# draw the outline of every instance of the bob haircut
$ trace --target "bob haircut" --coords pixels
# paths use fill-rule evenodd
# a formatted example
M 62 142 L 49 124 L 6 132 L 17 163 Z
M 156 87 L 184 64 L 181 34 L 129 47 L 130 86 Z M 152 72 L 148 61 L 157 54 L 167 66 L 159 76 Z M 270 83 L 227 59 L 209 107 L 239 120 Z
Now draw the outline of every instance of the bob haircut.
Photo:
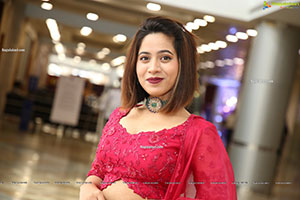
M 157 16 L 159 17 L 151 17 L 146 19 L 135 35 L 128 51 L 125 66 L 122 82 L 121 101 L 122 99 L 122 109 L 132 109 L 135 105 L 149 96 L 149 94 L 143 89 L 138 80 L 136 72 L 136 66 L 138 54 L 141 44 L 145 36 L 152 33 L 162 33 L 174 39 L 174 48 L 177 54 L 179 66 L 179 72 L 177 76 L 175 84 L 171 90 L 171 96 L 167 103 L 160 111 L 163 113 L 172 113 L 177 111 L 181 108 L 189 105 L 193 99 L 194 90 L 198 90 L 197 70 L 196 69 L 197 61 L 196 44 L 195 40 L 196 36 L 185 29 L 183 25 L 179 22 L 168 18 Z

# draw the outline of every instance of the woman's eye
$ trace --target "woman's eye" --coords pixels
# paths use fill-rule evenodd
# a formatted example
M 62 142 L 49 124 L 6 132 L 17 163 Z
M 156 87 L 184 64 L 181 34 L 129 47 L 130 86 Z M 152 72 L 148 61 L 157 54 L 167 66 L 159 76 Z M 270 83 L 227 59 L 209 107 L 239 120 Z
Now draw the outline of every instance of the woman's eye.
M 163 56 L 161 59 L 165 61 L 166 61 L 173 59 L 169 56 Z
M 146 61 L 150 59 L 149 58 L 144 56 L 142 57 L 140 57 L 141 62 L 142 61 Z

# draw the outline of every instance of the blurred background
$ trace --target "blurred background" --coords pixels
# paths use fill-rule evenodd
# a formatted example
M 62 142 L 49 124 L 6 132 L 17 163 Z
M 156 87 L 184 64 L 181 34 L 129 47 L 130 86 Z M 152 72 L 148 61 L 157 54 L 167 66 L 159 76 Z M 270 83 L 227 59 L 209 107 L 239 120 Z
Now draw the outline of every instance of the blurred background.
M 133 36 L 139 26 L 147 17 L 157 15 L 171 17 L 185 24 L 186 28 L 198 36 L 197 49 L 200 60 L 197 72 L 201 86 L 199 91 L 195 92 L 193 103 L 187 108 L 190 112 L 201 116 L 215 124 L 233 165 L 238 193 L 238 200 L 260 200 L 272 199 L 293 200 L 300 199 L 300 61 L 300 1 L 226 0 L 155 0 L 151 1 L 141 0 L 0 0 L 0 186 L 0 199 L 7 200 L 61 200 L 74 200 L 79 198 L 79 188 L 91 166 L 102 130 L 111 112 L 120 105 L 120 85 L 124 71 L 123 66 L 126 56 L 126 51 Z

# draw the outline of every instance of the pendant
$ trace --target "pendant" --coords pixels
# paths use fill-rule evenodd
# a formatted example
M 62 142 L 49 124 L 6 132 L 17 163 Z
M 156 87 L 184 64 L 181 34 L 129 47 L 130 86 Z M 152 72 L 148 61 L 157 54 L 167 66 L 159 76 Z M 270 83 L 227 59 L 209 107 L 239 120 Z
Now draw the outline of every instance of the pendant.
M 147 109 L 148 107 L 148 110 L 154 113 L 157 113 L 167 102 L 168 101 L 164 101 L 157 97 L 153 97 L 149 98 L 149 96 L 146 100 L 146 104 L 145 102 Z

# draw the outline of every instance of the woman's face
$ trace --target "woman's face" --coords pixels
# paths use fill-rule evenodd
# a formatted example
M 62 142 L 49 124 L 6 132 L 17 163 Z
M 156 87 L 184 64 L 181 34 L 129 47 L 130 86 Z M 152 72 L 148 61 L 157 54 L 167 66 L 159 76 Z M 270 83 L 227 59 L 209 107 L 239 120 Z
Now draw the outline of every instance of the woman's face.
M 138 81 L 146 92 L 151 96 L 159 97 L 164 100 L 168 99 L 171 91 L 175 84 L 179 69 L 179 67 L 177 55 L 173 45 L 173 38 L 170 37 L 162 33 L 151 33 L 144 37 L 141 44 L 138 54 L 136 66 L 136 72 L 138 77 Z

